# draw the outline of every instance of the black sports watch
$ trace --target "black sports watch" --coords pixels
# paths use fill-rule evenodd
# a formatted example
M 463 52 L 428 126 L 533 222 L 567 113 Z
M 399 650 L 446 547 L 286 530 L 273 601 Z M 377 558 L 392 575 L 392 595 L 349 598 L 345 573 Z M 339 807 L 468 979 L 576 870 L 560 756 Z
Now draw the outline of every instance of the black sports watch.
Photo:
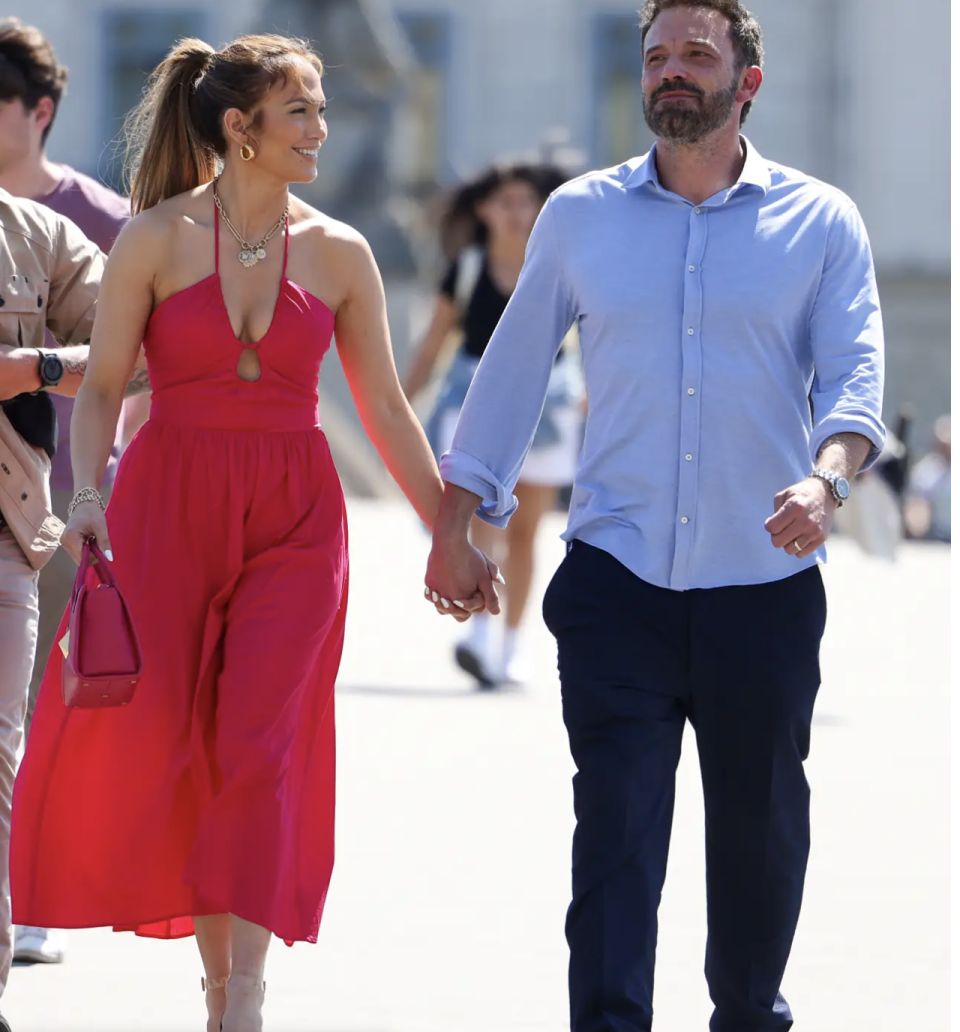
M 64 373 L 64 366 L 60 357 L 54 352 L 42 349 L 37 349 L 39 356 L 39 374 L 41 382 L 41 389 L 48 389 L 56 387 L 60 382 Z

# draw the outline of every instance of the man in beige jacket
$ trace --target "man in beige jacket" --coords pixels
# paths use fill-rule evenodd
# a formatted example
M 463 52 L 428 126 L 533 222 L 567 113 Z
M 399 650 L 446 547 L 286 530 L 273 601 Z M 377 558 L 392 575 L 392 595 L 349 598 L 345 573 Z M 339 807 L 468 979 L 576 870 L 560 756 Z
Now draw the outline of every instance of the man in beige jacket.
M 57 439 L 56 416 L 48 393 L 75 396 L 83 377 L 104 259 L 100 249 L 67 219 L 34 202 L 16 199 L 0 188 L 0 994 L 7 983 L 12 955 L 12 932 L 7 868 L 12 791 L 23 730 L 38 628 L 37 573 L 57 550 L 62 524 L 51 512 L 49 481 L 51 458 Z M 131 378 L 130 394 L 149 389 L 142 355 Z M 43 347 L 48 327 L 61 347 L 51 351 Z M 0 1032 L 7 1026 L 0 1016 Z

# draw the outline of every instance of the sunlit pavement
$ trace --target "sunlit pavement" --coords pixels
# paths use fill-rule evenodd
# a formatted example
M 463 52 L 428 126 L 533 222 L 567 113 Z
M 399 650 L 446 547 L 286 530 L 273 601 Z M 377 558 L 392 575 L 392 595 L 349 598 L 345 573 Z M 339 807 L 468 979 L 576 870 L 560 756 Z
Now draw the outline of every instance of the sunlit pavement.
M 452 663 L 455 624 L 437 617 L 421 598 L 427 539 L 410 511 L 393 504 L 354 503 L 351 508 L 352 579 L 348 639 L 338 692 L 339 768 L 337 865 L 318 946 L 273 947 L 268 973 L 265 1032 L 562 1032 L 567 1028 L 564 920 L 569 880 L 572 770 L 561 721 L 552 640 L 533 611 L 529 624 L 528 657 L 534 683 L 523 689 L 480 695 Z M 814 845 L 801 924 L 783 988 L 795 1011 L 797 1032 L 946 1032 L 949 1026 L 949 551 L 942 547 L 906 546 L 895 566 L 864 558 L 850 543 L 839 541 L 826 572 L 830 613 L 809 775 L 814 795 Z M 203 1032 L 205 1017 L 194 941 L 162 943 L 96 930 L 70 933 L 68 960 L 58 967 L 16 967 L 0 1007 L 16 1032 Z M 662 906 L 655 1023 L 658 1032 L 705 1032 L 710 1008 L 702 973 L 705 932 L 701 794 L 693 740 L 688 738 L 680 771 L 670 870 Z M 556 518 L 540 538 L 540 590 L 563 555 Z

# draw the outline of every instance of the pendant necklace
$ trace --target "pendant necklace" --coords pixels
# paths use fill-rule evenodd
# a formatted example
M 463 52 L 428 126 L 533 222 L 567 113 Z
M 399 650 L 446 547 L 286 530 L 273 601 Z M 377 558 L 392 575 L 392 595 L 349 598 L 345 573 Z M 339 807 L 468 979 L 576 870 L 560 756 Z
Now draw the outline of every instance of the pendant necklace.
M 216 206 L 223 221 L 240 245 L 241 249 L 238 255 L 239 262 L 246 268 L 251 268 L 266 257 L 266 245 L 275 234 L 284 226 L 289 214 L 289 203 L 276 223 L 256 244 L 251 244 L 243 239 L 228 217 L 217 192 L 218 175 L 213 184 L 213 195 Z

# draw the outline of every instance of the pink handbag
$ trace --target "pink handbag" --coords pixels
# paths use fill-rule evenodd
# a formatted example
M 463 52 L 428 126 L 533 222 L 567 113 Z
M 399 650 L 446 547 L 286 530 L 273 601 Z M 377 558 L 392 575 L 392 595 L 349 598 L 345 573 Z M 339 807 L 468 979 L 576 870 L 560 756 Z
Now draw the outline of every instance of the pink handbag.
M 66 706 L 77 708 L 96 708 L 127 705 L 130 701 L 143 671 L 142 651 L 128 608 L 119 590 L 111 565 L 93 541 L 85 543 L 70 603 L 67 653 L 62 666 L 62 696 Z M 88 573 L 92 569 L 97 575 L 100 583 L 90 586 Z M 95 566 L 91 562 L 91 555 L 96 558 Z

